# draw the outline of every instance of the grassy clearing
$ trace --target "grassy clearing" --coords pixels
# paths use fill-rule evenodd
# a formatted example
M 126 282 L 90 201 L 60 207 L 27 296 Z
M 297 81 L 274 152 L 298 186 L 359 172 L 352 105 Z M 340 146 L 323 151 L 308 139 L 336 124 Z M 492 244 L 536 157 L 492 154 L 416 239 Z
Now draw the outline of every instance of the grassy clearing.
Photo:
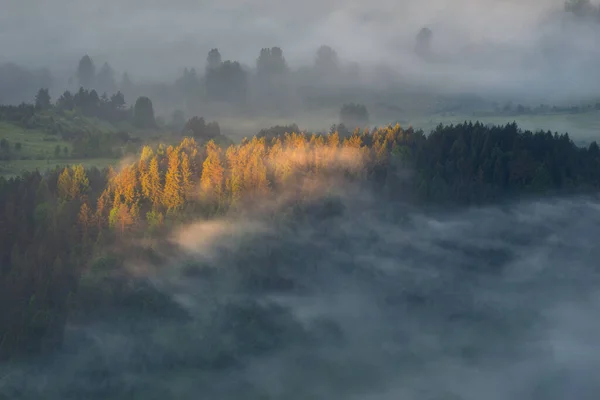
M 0 162 L 0 176 L 9 177 L 19 175 L 27 171 L 33 171 L 38 170 L 42 172 L 48 170 L 58 167 L 62 167 L 70 165 L 76 165 L 81 164 L 87 168 L 93 167 L 102 168 L 112 165 L 117 165 L 120 160 L 104 158 L 97 159 L 76 159 L 32 160 L 13 160 L 4 162 Z
M 26 129 L 10 123 L 0 121 L 0 139 L 5 139 L 8 141 L 14 158 L 45 159 L 54 157 L 56 145 L 60 146 L 61 152 L 66 146 L 70 155 L 71 147 L 68 142 L 60 140 L 60 137 L 48 134 L 40 130 L 34 129 Z M 15 147 L 17 143 L 21 143 L 21 150 L 17 151 Z

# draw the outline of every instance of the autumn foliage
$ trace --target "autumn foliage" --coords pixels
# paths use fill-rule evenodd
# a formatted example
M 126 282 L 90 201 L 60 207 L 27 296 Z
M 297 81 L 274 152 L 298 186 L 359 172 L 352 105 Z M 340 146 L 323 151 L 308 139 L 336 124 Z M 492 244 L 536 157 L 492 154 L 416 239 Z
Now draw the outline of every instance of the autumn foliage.
M 351 136 L 342 140 L 336 132 L 325 135 L 298 133 L 289 133 L 271 140 L 255 137 L 224 149 L 211 140 L 206 146 L 200 146 L 192 138 L 186 138 L 177 146 L 144 147 L 138 160 L 110 174 L 109 184 L 100 198 L 111 199 L 111 210 L 106 214 L 104 202 L 100 202 L 96 214 L 107 219 L 106 223 L 120 233 L 124 233 L 133 226 L 142 223 L 156 224 L 162 222 L 166 215 L 179 213 L 191 206 L 209 213 L 223 212 L 244 202 L 261 199 L 291 187 L 305 184 L 308 178 L 335 176 L 342 176 L 353 179 L 364 178 L 370 169 L 387 163 L 389 154 L 398 146 L 410 139 L 411 131 L 403 131 L 399 125 L 378 130 L 373 133 L 357 131 Z

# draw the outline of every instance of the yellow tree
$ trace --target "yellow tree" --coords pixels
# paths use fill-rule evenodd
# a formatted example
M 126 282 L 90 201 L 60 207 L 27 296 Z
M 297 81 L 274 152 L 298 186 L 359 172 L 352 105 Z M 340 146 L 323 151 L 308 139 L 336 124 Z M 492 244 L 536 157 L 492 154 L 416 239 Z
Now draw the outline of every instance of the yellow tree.
M 222 150 L 212 140 L 207 143 L 206 150 L 206 158 L 203 164 L 200 185 L 201 193 L 204 199 L 214 199 L 218 201 L 223 201 L 223 191 L 224 169 L 221 160 L 221 154 Z
M 272 169 L 274 182 L 278 185 L 282 186 L 286 183 L 292 174 L 292 165 L 290 157 L 290 150 L 283 147 L 281 140 L 278 137 L 273 143 L 268 152 L 268 156 L 269 164 Z
M 107 214 L 109 209 L 111 193 L 109 188 L 106 188 L 103 192 L 98 199 L 96 208 L 95 219 L 99 230 L 101 230 L 105 223 L 108 215 Z
M 315 173 L 319 173 L 326 165 L 327 160 L 326 159 L 324 151 L 324 139 L 322 135 L 313 134 L 313 135 L 310 141 L 311 147 L 311 153 L 312 153 L 310 158 L 312 162 L 312 167 Z
M 65 168 L 59 176 L 57 183 L 57 187 L 58 197 L 62 200 L 67 202 L 70 198 L 71 192 L 73 184 L 73 180 L 71 175 L 71 171 L 69 168 Z
M 239 152 L 236 146 L 232 145 L 227 149 L 226 154 L 228 176 L 226 180 L 226 188 L 232 204 L 237 204 L 240 200 L 242 196 L 243 186 L 243 169 L 240 168 Z
M 72 179 L 69 197 L 72 199 L 80 199 L 86 194 L 89 189 L 89 181 L 83 165 L 75 165 L 71 167 L 72 171 Z
M 180 160 L 179 153 L 170 147 L 168 148 L 168 167 L 165 179 L 165 184 L 162 197 L 162 204 L 170 211 L 175 210 L 182 206 L 184 202 L 183 193 L 183 186 L 180 168 Z
M 186 199 L 191 195 L 194 186 L 192 180 L 193 175 L 192 170 L 190 159 L 186 153 L 182 151 L 181 156 L 181 175 L 183 192 Z
M 140 162 L 144 162 L 148 163 L 150 160 L 154 155 L 154 153 L 151 147 L 146 145 L 142 149 L 140 157 Z
M 135 165 L 129 165 L 123 169 L 119 175 L 119 180 L 118 180 L 120 188 L 119 192 L 122 196 L 124 201 L 129 205 L 130 205 L 136 202 L 137 173 Z
M 111 227 L 118 230 L 123 235 L 127 229 L 133 225 L 135 221 L 130 209 L 126 204 L 120 204 L 112 209 L 110 213 L 109 222 Z
M 94 219 L 90 208 L 86 202 L 84 202 L 81 207 L 78 216 L 78 223 L 82 231 L 84 236 L 86 236 L 93 225 Z
M 160 205 L 162 200 L 163 192 L 159 167 L 158 159 L 155 155 L 151 160 L 149 165 L 148 172 L 146 178 L 146 198 L 149 199 L 155 209 Z
M 247 180 L 251 194 L 256 195 L 263 195 L 269 192 L 269 184 L 267 178 L 267 169 L 264 161 L 266 157 L 266 143 L 265 138 L 257 139 L 256 137 L 252 140 L 251 145 L 252 151 L 250 161 L 248 164 L 248 180 Z

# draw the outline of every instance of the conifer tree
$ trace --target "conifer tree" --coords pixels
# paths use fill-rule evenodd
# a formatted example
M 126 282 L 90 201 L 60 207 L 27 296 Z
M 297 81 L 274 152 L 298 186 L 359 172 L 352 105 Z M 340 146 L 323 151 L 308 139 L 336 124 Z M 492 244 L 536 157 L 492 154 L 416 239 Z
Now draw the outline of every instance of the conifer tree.
M 176 210 L 182 206 L 184 202 L 183 193 L 183 185 L 180 167 L 180 160 L 179 153 L 172 148 L 168 153 L 168 169 L 165 178 L 165 184 L 162 197 L 162 204 L 170 211 Z
M 207 155 L 202 167 L 202 173 L 200 183 L 201 195 L 205 200 L 212 199 L 220 202 L 223 198 L 223 192 L 224 170 L 221 160 L 221 150 L 212 140 L 207 143 L 206 149 Z

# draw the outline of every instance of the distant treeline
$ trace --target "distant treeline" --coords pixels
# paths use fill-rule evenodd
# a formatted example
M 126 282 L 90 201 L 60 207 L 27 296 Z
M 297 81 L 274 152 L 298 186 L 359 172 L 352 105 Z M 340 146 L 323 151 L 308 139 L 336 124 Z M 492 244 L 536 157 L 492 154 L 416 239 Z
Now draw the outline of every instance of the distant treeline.
M 9 358 L 55 348 L 60 344 L 67 318 L 92 317 L 100 312 L 109 312 L 111 306 L 133 307 L 139 312 L 158 312 L 157 293 L 130 286 L 126 278 L 118 279 L 120 260 L 108 255 L 115 244 L 140 235 L 157 235 L 179 221 L 194 218 L 208 218 L 283 194 L 291 211 L 335 182 L 357 182 L 396 202 L 467 205 L 494 201 L 512 196 L 550 192 L 565 193 L 596 191 L 600 188 L 600 149 L 595 142 L 586 148 L 577 147 L 567 135 L 522 131 L 514 125 L 487 127 L 479 123 L 466 123 L 455 126 L 440 126 L 427 137 L 423 132 L 392 126 L 342 137 L 336 132 L 324 135 L 288 133 L 253 139 L 223 149 L 212 141 L 202 146 L 189 137 L 176 146 L 144 147 L 137 160 L 116 171 L 109 169 L 103 171 L 75 166 L 43 174 L 36 172 L 9 179 L 0 178 L 0 357 Z
M 333 91 L 337 82 L 352 81 L 357 75 L 356 65 L 345 65 L 339 58 L 335 50 L 328 46 L 322 46 L 316 50 L 313 65 L 305 68 L 293 69 L 288 66 L 283 50 L 277 47 L 259 49 L 255 65 L 247 66 L 237 61 L 224 59 L 218 49 L 213 49 L 195 66 L 183 68 L 182 74 L 162 83 L 143 83 L 135 80 L 133 76 L 125 72 L 118 78 L 117 73 L 107 61 L 98 68 L 91 56 L 84 55 L 73 69 L 74 73 L 68 84 L 55 82 L 46 71 L 43 79 L 34 79 L 33 73 L 24 68 L 13 65 L 0 66 L 0 89 L 4 86 L 10 89 L 3 98 L 0 92 L 0 104 L 18 104 L 32 97 L 40 86 L 54 90 L 69 88 L 74 95 L 80 87 L 95 93 L 99 99 L 106 94 L 119 92 L 130 98 L 149 97 L 159 104 L 158 109 L 174 113 L 165 119 L 167 124 L 175 121 L 178 110 L 184 110 L 191 114 L 200 106 L 210 104 L 218 108 L 223 106 L 250 111 L 259 104 L 262 113 L 269 111 L 294 111 L 301 103 L 288 101 L 296 96 L 308 98 L 315 88 L 327 87 Z M 94 103 L 98 103 L 97 99 L 91 97 L 88 111 L 95 114 Z M 112 99 L 108 96 L 107 102 Z
M 176 115 L 174 121 L 167 125 L 161 124 L 155 117 L 152 101 L 146 97 L 139 97 L 133 106 L 127 106 L 124 95 L 120 91 L 110 96 L 105 93 L 101 96 L 94 90 L 88 90 L 81 87 L 75 94 L 67 90 L 53 103 L 48 89 L 39 89 L 34 103 L 22 103 L 18 105 L 0 105 L 0 120 L 11 123 L 26 129 L 36 129 L 72 143 L 72 151 L 70 155 L 75 158 L 106 157 L 123 157 L 122 148 L 127 145 L 135 145 L 139 147 L 140 139 L 131 135 L 132 130 L 139 136 L 148 136 L 170 132 L 175 132 L 196 138 L 205 142 L 212 139 L 225 140 L 221 135 L 218 123 L 214 122 L 206 123 L 203 118 L 193 117 L 186 122 L 183 115 Z M 0 147 L 0 158 L 5 160 L 23 156 L 18 152 L 21 142 L 11 144 L 0 136 L 2 143 Z M 65 152 L 55 152 L 55 156 L 66 155 Z

